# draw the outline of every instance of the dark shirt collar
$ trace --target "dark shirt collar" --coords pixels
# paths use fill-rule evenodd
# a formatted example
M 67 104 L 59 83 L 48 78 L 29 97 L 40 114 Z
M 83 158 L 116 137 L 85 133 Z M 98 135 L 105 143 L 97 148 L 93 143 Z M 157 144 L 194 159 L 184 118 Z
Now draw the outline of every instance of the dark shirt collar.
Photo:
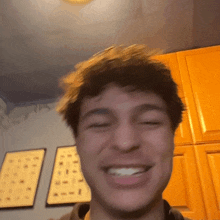
M 165 216 L 164 220 L 184 220 L 184 218 L 181 213 L 177 210 L 171 207 L 167 201 L 163 199 L 164 203 Z M 90 207 L 89 203 L 83 203 L 85 204 L 80 204 L 78 211 L 78 215 L 80 219 L 84 219 L 85 216 L 88 211 L 89 211 Z

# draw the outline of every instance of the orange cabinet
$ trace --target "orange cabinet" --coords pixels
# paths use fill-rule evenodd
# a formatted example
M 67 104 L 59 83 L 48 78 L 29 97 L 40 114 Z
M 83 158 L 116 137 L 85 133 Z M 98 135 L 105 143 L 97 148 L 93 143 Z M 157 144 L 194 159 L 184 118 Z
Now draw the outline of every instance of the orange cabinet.
M 182 84 L 179 70 L 179 66 L 176 53 L 172 53 L 170 54 L 155 56 L 154 58 L 159 61 L 163 62 L 164 64 L 170 68 L 174 81 L 177 83 L 178 87 L 178 93 L 182 100 L 185 105 L 187 106 L 186 100 L 184 96 L 183 88 Z M 183 115 L 183 120 L 179 127 L 176 131 L 175 136 L 175 145 L 188 145 L 193 143 L 193 142 L 190 125 L 189 120 L 188 111 L 185 111 Z
M 163 62 L 171 69 L 173 78 L 179 87 L 179 95 L 182 99 L 187 109 L 183 116 L 183 120 L 176 132 L 175 142 L 176 146 L 175 151 L 173 173 L 169 184 L 164 193 L 164 198 L 168 200 L 172 206 L 180 210 L 184 216 L 194 219 L 220 220 L 220 46 L 211 47 L 185 51 L 157 56 L 155 58 Z
M 180 73 L 181 76 L 184 94 L 187 100 L 190 120 L 193 135 L 194 143 L 201 143 L 220 142 L 220 46 L 214 46 L 216 47 L 211 47 L 193 50 L 178 52 L 177 55 Z
M 201 219 L 207 219 L 206 216 L 204 203 L 202 195 L 201 187 L 201 183 L 199 178 L 198 171 L 196 164 L 195 155 L 193 146 L 179 146 L 175 148 L 174 155 L 173 172 L 169 183 L 165 191 L 164 190 L 163 198 L 169 202 L 171 206 L 179 210 L 184 216 L 194 220 Z
M 202 191 L 206 208 L 207 216 L 208 214 L 208 219 L 212 220 L 213 219 L 220 219 L 220 144 L 206 144 L 204 145 L 199 145 L 195 146 L 195 151 L 197 164 L 198 164 L 200 179 L 201 179 Z

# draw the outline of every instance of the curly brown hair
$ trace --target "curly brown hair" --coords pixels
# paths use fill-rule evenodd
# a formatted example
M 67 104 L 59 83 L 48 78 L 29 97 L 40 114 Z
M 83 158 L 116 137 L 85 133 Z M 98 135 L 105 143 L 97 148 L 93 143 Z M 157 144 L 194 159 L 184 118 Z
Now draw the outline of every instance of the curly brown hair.
M 114 83 L 121 87 L 132 86 L 132 91 L 153 92 L 159 95 L 166 102 L 169 116 L 171 121 L 173 133 L 175 131 L 182 120 L 182 113 L 185 109 L 184 105 L 177 93 L 177 85 L 173 80 L 169 69 L 163 64 L 153 59 L 153 55 L 156 55 L 155 50 L 150 50 L 144 45 L 133 45 L 129 47 L 119 46 L 113 46 L 104 50 L 104 51 L 94 55 L 86 61 L 80 63 L 75 66 L 75 71 L 61 78 L 60 85 L 64 90 L 65 93 L 59 102 L 56 109 L 63 117 L 63 118 L 72 129 L 75 136 L 77 136 L 77 129 L 79 121 L 80 106 L 85 97 L 93 97 L 99 95 L 109 83 Z

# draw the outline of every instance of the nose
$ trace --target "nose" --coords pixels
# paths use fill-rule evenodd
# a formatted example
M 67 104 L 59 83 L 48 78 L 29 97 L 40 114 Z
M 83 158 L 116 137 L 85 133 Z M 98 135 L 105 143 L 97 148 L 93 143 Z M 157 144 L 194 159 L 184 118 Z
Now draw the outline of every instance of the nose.
M 140 144 L 140 138 L 138 134 L 138 132 L 135 128 L 135 126 L 129 123 L 125 123 L 120 125 L 115 129 L 112 141 L 112 146 L 116 149 L 120 151 L 128 152 L 133 150 L 139 148 Z

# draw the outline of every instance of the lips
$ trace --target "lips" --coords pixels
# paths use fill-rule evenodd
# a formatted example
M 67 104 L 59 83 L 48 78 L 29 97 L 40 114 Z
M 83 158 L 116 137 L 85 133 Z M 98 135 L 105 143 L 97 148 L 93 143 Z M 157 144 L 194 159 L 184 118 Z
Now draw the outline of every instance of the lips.
M 107 170 L 107 172 L 108 174 L 124 176 L 125 175 L 133 175 L 145 172 L 147 170 L 142 167 L 135 168 L 131 167 L 133 168 L 111 168 Z
M 110 165 L 102 167 L 102 169 L 106 172 L 107 172 L 111 169 L 120 169 L 125 168 L 125 169 L 127 168 L 140 169 L 140 171 L 144 171 L 143 172 L 148 170 L 152 167 L 151 165 L 135 164 L 113 164 L 115 165 Z
M 104 176 L 108 185 L 116 189 L 127 189 L 143 187 L 150 183 L 151 178 L 152 180 L 153 169 L 151 165 L 135 164 L 114 164 L 103 168 L 104 172 Z M 142 171 L 138 173 L 134 172 L 134 169 Z M 129 167 L 130 168 L 132 169 L 128 171 Z M 127 170 L 127 171 L 124 170 L 128 169 Z M 121 172 L 125 171 L 124 172 L 124 173 Z

